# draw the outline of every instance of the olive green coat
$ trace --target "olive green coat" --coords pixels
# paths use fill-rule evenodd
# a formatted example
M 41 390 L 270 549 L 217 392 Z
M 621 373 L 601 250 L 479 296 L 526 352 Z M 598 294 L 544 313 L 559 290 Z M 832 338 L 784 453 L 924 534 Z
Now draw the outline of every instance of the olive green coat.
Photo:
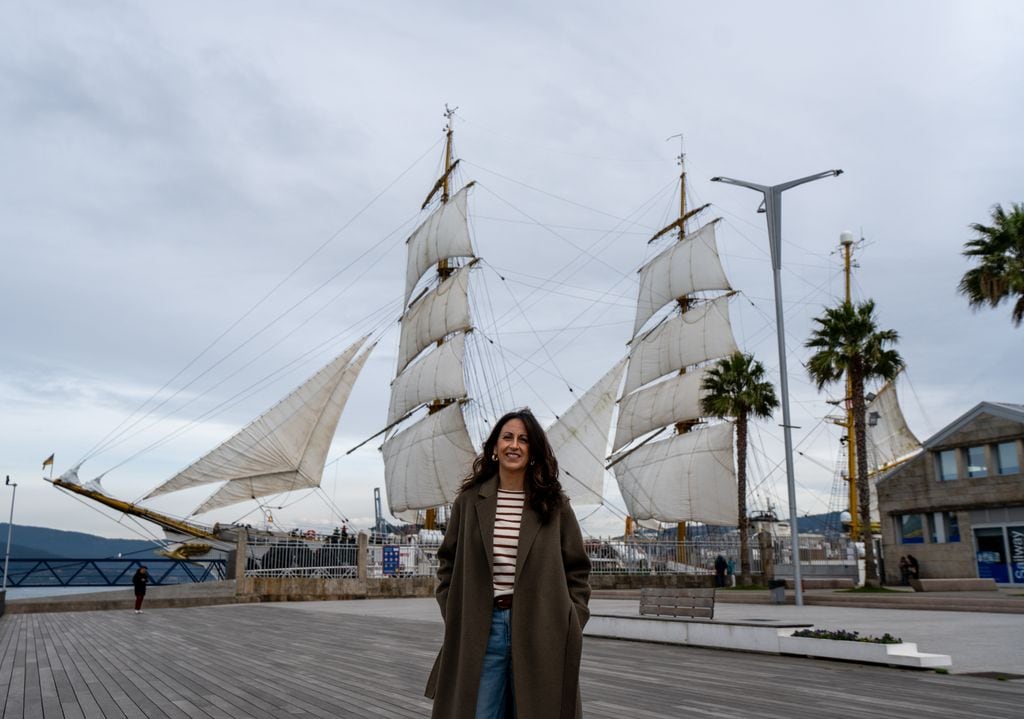
M 574 513 L 567 499 L 544 526 L 527 502 L 521 522 L 511 623 L 513 680 L 517 714 L 522 719 L 572 719 L 582 717 L 578 680 L 582 645 L 582 629 L 588 618 L 590 563 Z M 444 641 L 427 684 L 426 695 L 434 699 L 432 718 L 439 719 L 473 719 L 493 609 L 493 532 L 497 502 L 497 478 L 492 478 L 456 497 L 443 543 L 438 551 L 439 564 L 436 596 L 445 624 Z

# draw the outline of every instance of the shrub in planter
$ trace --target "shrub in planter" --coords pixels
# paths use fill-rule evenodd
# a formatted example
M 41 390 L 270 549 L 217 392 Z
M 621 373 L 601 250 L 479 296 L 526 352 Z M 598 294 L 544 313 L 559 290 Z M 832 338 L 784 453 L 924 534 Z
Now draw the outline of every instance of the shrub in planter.
M 901 644 L 903 640 L 886 632 L 882 637 L 860 636 L 858 632 L 845 630 L 841 629 L 837 630 L 813 629 L 803 629 L 797 631 L 792 634 L 793 637 L 839 640 L 884 644 Z

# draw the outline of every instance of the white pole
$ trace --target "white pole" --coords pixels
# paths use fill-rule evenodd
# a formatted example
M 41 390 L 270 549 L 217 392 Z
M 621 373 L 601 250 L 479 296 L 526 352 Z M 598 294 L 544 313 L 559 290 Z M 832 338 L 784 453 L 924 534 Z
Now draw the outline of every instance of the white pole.
M 712 182 L 719 181 L 752 189 L 762 194 L 766 213 L 773 271 L 780 373 L 780 390 L 783 415 L 783 425 L 788 497 L 791 531 L 791 547 L 794 571 L 794 596 L 796 606 L 804 606 L 800 562 L 797 509 L 795 491 L 795 479 L 788 385 L 788 377 L 784 335 L 781 282 L 781 193 L 792 187 L 819 179 L 841 174 L 843 170 L 831 170 L 773 186 L 766 186 L 724 177 L 713 177 Z
M 12 497 L 11 501 L 7 540 L 5 554 L 2 591 L 6 591 L 8 576 L 8 569 L 12 538 L 13 521 L 13 517 L 17 483 L 12 483 L 8 474 L 5 484 L 12 487 Z

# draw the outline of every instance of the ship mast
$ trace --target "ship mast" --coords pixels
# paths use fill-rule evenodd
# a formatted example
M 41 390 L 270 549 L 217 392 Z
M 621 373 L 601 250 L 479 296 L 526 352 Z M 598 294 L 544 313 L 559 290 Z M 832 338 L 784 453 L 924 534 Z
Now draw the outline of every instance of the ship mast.
M 686 203 L 686 185 L 685 154 L 683 150 L 683 137 L 680 133 L 680 153 L 677 158 L 680 169 L 680 208 L 678 224 L 678 241 L 682 241 L 685 237 Z M 683 544 L 686 538 L 686 521 L 679 521 L 677 525 L 677 561 L 685 562 L 685 550 Z M 689 310 L 692 303 L 688 294 L 677 298 L 677 302 L 681 312 L 684 313 Z M 694 426 L 695 421 L 690 420 L 676 423 L 676 430 L 678 434 L 686 433 Z M 687 368 L 681 367 L 678 374 L 685 374 Z
M 846 392 L 843 402 L 845 409 L 844 419 L 832 418 L 833 423 L 843 428 L 846 432 L 844 440 L 847 452 L 847 467 L 846 474 L 849 522 L 849 536 L 854 539 L 860 536 L 860 521 L 857 501 L 858 495 L 856 480 L 856 448 L 854 438 L 854 412 L 852 402 L 852 381 L 848 372 L 846 378 Z M 850 303 L 852 299 L 851 284 L 853 235 L 848 232 L 842 232 L 840 238 L 840 243 L 843 255 L 844 272 L 845 302 Z
M 132 503 L 117 499 L 97 490 L 66 480 L 62 477 L 54 479 L 43 478 L 54 486 L 90 499 L 125 514 L 141 518 L 151 522 L 165 529 L 202 539 L 217 541 L 222 539 L 210 528 L 166 515 Z
M 446 103 L 445 110 L 445 115 L 447 122 L 445 129 L 446 140 L 445 149 L 445 169 L 439 181 L 441 185 L 441 195 L 440 200 L 442 205 L 447 204 L 450 198 L 450 179 L 454 166 L 452 161 L 453 155 L 453 117 L 457 108 L 450 108 Z M 425 510 L 424 523 L 424 529 L 432 530 L 437 528 L 437 507 L 430 507 Z M 447 279 L 453 271 L 447 258 L 441 258 L 437 265 L 437 271 L 440 281 Z M 428 414 L 434 414 L 447 406 L 451 402 L 436 398 L 428 407 Z M 445 343 L 443 337 L 436 341 L 436 346 L 440 348 Z M 437 188 L 435 184 L 435 189 L 427 199 L 424 206 L 429 202 Z
M 686 182 L 685 155 L 683 144 L 683 134 L 677 134 L 666 139 L 671 140 L 678 137 L 680 141 L 680 152 L 676 159 L 680 169 L 680 184 L 679 213 L 678 218 L 654 235 L 648 243 L 652 242 L 674 230 L 677 232 L 677 241 L 682 242 L 686 237 L 686 221 L 691 217 L 696 215 L 705 209 L 707 204 L 689 212 L 687 210 L 686 193 L 687 189 Z M 686 521 L 677 522 L 678 561 L 684 561 L 682 543 L 686 537 Z M 688 293 L 675 298 L 681 314 L 685 313 L 692 308 L 693 299 Z M 690 420 L 680 421 L 674 425 L 678 436 L 690 431 L 700 420 Z M 632 530 L 632 518 L 627 515 L 626 530 L 628 536 Z M 687 370 L 685 366 L 678 370 L 679 375 L 686 374 Z
M 847 456 L 848 460 L 847 473 L 850 523 L 850 537 L 855 538 L 860 536 L 857 488 L 856 481 L 856 449 L 854 439 L 854 413 L 852 399 L 852 379 L 847 371 L 846 384 L 846 418 Z M 848 304 L 852 302 L 851 285 L 851 278 L 853 235 L 845 231 L 841 236 L 841 244 L 843 248 L 844 262 L 845 294 L 845 300 Z

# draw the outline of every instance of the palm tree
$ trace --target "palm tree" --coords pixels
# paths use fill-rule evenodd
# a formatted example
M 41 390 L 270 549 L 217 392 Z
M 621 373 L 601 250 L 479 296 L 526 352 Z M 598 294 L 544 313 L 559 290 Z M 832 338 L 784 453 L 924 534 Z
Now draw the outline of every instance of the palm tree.
M 865 553 L 866 584 L 874 587 L 877 583 L 877 572 L 871 533 L 870 503 L 865 432 L 865 382 L 873 380 L 892 380 L 904 366 L 904 362 L 897 350 L 886 348 L 899 340 L 896 330 L 880 330 L 874 315 L 875 301 L 867 300 L 856 305 L 846 301 L 834 308 L 826 308 L 824 316 L 812 320 L 817 324 L 805 346 L 815 350 L 806 366 L 810 377 L 821 391 L 826 385 L 841 381 L 847 373 L 850 381 L 857 469 L 856 481 L 861 532 Z
M 971 306 L 976 309 L 985 305 L 996 307 L 1005 300 L 1012 301 L 1016 298 L 1011 314 L 1014 325 L 1019 327 L 1024 321 L 1024 204 L 1012 203 L 1009 214 L 998 204 L 991 209 L 992 226 L 975 223 L 970 226 L 977 234 L 976 238 L 965 243 L 964 256 L 978 259 L 979 264 L 965 272 L 959 284 L 959 292 L 967 297 Z
M 773 385 L 764 379 L 765 368 L 749 354 L 736 353 L 721 359 L 708 370 L 702 383 L 702 411 L 711 416 L 735 418 L 737 449 L 737 472 L 738 514 L 740 541 L 741 584 L 750 584 L 750 575 L 748 523 L 746 505 L 746 466 L 748 417 L 768 418 L 779 404 Z

